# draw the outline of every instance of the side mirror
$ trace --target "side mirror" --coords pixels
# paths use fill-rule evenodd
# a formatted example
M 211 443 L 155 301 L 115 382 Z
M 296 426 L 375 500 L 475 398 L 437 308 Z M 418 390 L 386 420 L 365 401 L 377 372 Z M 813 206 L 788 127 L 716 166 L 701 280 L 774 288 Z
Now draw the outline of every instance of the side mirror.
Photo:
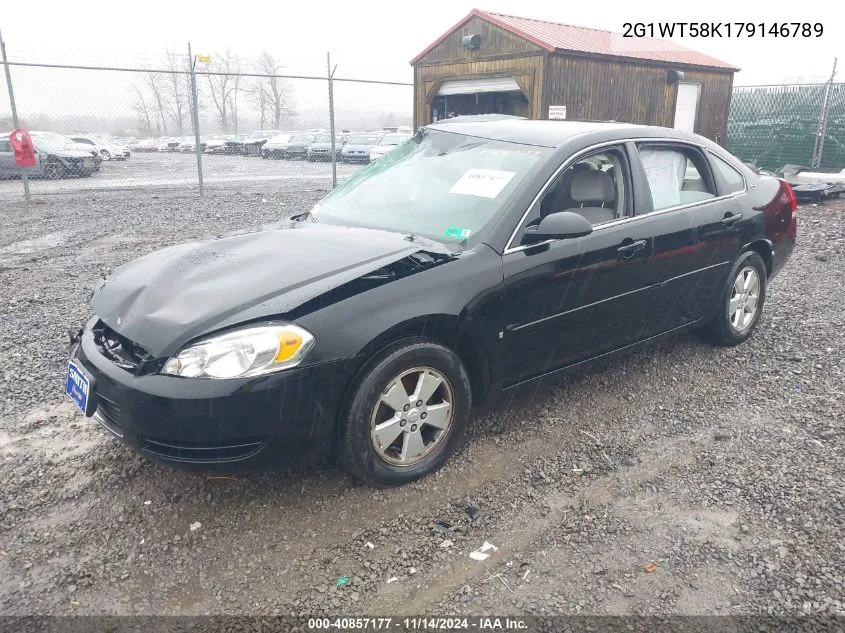
M 523 243 L 535 243 L 551 239 L 568 239 L 586 236 L 592 233 L 593 229 L 592 224 L 583 216 L 577 213 L 569 211 L 563 211 L 546 215 L 538 225 L 527 227 L 523 236 Z

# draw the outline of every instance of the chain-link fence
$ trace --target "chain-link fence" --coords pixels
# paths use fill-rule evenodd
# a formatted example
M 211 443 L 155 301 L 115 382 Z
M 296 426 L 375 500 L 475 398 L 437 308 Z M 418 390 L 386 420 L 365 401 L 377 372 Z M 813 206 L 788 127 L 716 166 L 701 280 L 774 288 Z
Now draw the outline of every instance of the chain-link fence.
M 739 157 L 767 169 L 774 170 L 789 164 L 827 168 L 845 167 L 845 84 L 841 83 L 739 87 L 733 90 L 727 133 L 727 149 Z
M 290 74 L 269 52 L 248 60 L 228 53 L 194 56 L 169 50 L 136 67 L 101 67 L 16 61 L 11 50 L 3 69 L 8 72 L 16 101 L 18 125 L 31 131 L 36 145 L 38 166 L 25 169 L 34 193 L 154 186 L 193 189 L 225 183 L 263 181 L 333 181 L 347 176 L 411 134 L 413 90 L 410 83 L 335 77 L 329 63 L 324 76 Z M 733 93 L 728 125 L 727 148 L 741 158 L 769 170 L 792 164 L 826 168 L 845 166 L 845 83 L 736 87 Z M 15 127 L 6 72 L 0 74 L 0 195 L 24 195 L 8 134 Z
M 39 164 L 25 170 L 33 193 L 153 186 L 198 189 L 224 183 L 284 180 L 333 182 L 335 178 L 343 178 L 370 161 L 371 149 L 381 145 L 374 155 L 412 135 L 412 83 L 362 80 L 334 76 L 292 75 L 268 52 L 255 59 L 242 59 L 229 54 L 190 57 L 167 50 L 157 63 L 142 67 L 97 67 L 15 61 L 10 49 L 7 64 L 16 103 L 17 126 L 31 131 Z M 0 179 L 0 195 L 23 195 L 20 179 L 22 169 L 16 166 L 8 134 L 15 128 L 5 76 L 0 72 Z

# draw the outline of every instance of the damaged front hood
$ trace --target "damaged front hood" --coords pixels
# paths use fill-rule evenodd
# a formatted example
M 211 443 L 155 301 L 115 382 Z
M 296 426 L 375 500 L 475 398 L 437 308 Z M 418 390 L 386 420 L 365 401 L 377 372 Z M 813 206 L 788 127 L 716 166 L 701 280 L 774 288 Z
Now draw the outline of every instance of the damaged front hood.
M 444 246 L 437 243 L 413 241 L 397 233 L 368 229 L 343 227 L 314 223 L 288 222 L 274 228 L 203 242 L 188 243 L 157 251 L 115 269 L 94 291 L 91 302 L 94 312 L 111 328 L 159 357 L 172 355 L 186 343 L 200 335 L 248 320 L 281 316 L 326 292 L 419 251 L 448 252 Z

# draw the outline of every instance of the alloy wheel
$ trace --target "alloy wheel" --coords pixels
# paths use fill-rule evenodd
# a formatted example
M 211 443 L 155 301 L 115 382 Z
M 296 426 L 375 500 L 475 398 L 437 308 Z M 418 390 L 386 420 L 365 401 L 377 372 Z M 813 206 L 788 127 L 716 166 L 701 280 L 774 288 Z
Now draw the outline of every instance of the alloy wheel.
M 750 266 L 746 266 L 737 274 L 732 288 L 728 307 L 728 311 L 731 327 L 738 332 L 742 332 L 752 324 L 757 314 L 759 304 L 760 286 L 760 279 L 757 270 Z
M 432 452 L 448 434 L 453 416 L 453 390 L 445 376 L 431 367 L 415 367 L 397 376 L 388 383 L 374 409 L 371 419 L 371 442 L 380 459 L 391 465 L 407 467 L 417 464 Z

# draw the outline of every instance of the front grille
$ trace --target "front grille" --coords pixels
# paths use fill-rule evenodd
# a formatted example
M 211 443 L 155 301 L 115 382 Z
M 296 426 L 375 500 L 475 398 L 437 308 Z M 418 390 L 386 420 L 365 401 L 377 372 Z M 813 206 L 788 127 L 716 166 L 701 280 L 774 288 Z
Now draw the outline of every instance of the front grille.
M 241 440 L 237 442 L 224 444 L 214 444 L 179 442 L 150 438 L 143 438 L 140 448 L 145 452 L 162 459 L 179 462 L 190 463 L 210 463 L 239 461 L 255 455 L 265 446 L 265 442 L 258 438 Z
M 123 437 L 122 416 L 120 408 L 115 402 L 106 398 L 100 394 L 97 394 L 97 407 L 94 414 L 95 419 L 113 433 L 119 437 Z
M 136 375 L 140 375 L 155 370 L 157 360 L 142 347 L 111 329 L 99 319 L 92 331 L 95 344 L 102 355 L 107 358 L 120 368 Z

